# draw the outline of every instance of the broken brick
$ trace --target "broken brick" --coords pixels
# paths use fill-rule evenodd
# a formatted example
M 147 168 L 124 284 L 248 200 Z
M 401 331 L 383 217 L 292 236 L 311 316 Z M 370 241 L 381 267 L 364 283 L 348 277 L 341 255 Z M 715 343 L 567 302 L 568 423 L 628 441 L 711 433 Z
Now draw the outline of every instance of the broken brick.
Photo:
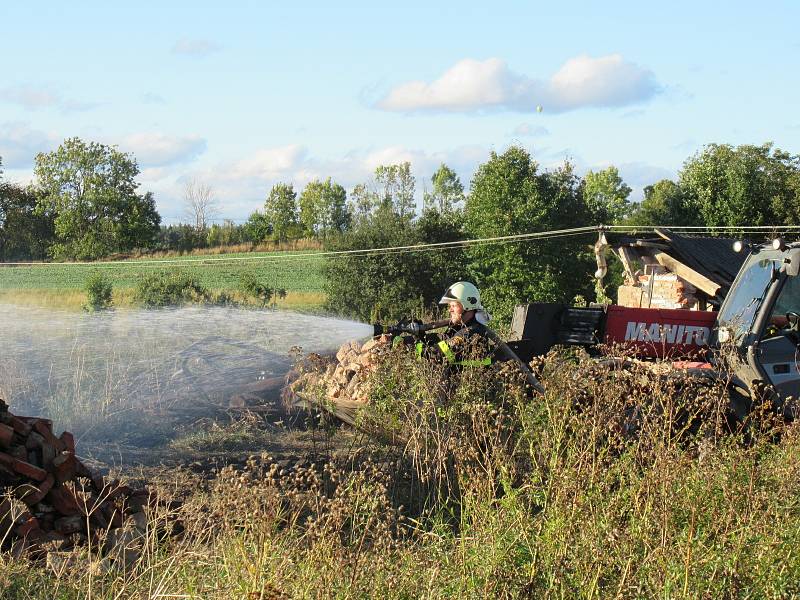
M 0 424 L 0 447 L 7 448 L 11 446 L 13 440 L 14 430 L 13 428 L 9 426 L 4 424 Z
M 55 482 L 55 479 L 52 474 L 48 474 L 45 480 L 29 495 L 27 495 L 20 499 L 29 506 L 32 506 L 40 503 L 52 488 Z
M 46 496 L 48 502 L 60 515 L 69 516 L 80 514 L 83 512 L 75 497 L 70 490 L 62 485 L 57 485 L 52 488 Z
M 75 442 L 73 434 L 66 431 L 61 434 L 60 439 L 64 445 L 64 449 L 73 453 L 75 453 Z
M 56 481 L 60 484 L 72 480 L 76 474 L 77 462 L 74 455 L 68 452 L 63 452 L 52 460 L 52 468 Z
M 29 536 L 32 532 L 39 529 L 39 523 L 37 518 L 33 516 L 29 516 L 29 517 L 25 519 L 19 524 L 14 527 L 14 532 L 17 536 L 21 537 L 25 537 Z
M 0 451 L 0 465 L 13 470 L 14 457 Z
M 17 459 L 12 463 L 12 469 L 19 474 L 34 480 L 37 481 L 44 481 L 47 476 L 47 471 L 28 462 Z
M 10 415 L 8 424 L 18 433 L 24 437 L 26 437 L 30 434 L 32 429 L 30 425 L 21 419 L 17 417 Z
M 41 435 L 35 432 L 31 432 L 27 437 L 25 445 L 26 449 L 30 450 L 41 447 L 45 440 Z
M 96 475 L 91 476 L 91 483 L 94 489 L 97 493 L 101 493 L 104 489 L 106 484 L 103 476 L 99 474 L 94 474 Z
M 32 425 L 36 432 L 40 434 L 48 444 L 52 445 L 59 452 L 64 450 L 64 443 L 52 433 L 52 423 L 38 418 Z
M 41 447 L 42 461 L 41 465 L 45 468 L 50 468 L 54 459 L 56 458 L 57 454 L 57 450 L 54 446 L 47 442 L 44 442 Z

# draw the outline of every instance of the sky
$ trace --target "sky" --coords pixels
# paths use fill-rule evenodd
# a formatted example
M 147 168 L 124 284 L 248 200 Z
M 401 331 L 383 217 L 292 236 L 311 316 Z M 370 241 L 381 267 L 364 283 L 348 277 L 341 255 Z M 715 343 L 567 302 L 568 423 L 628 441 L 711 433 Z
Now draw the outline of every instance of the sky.
M 420 194 L 441 162 L 453 167 L 467 188 L 477 166 L 512 145 L 524 146 L 544 170 L 571 160 L 579 173 L 616 166 L 638 201 L 645 185 L 676 176 L 684 161 L 710 143 L 759 144 L 770 142 L 794 154 L 800 153 L 800 35 L 800 3 L 793 0 L 770 2 L 758 7 L 751 2 L 458 2 L 204 2 L 25 2 L 0 0 L 0 150 L 5 180 L 31 183 L 36 153 L 52 151 L 69 136 L 114 145 L 137 158 L 141 191 L 152 191 L 165 224 L 188 220 L 182 195 L 189 180 L 211 185 L 218 201 L 217 219 L 243 220 L 260 207 L 275 182 L 292 183 L 298 192 L 311 180 L 331 177 L 347 188 L 369 181 L 377 165 L 410 161 Z

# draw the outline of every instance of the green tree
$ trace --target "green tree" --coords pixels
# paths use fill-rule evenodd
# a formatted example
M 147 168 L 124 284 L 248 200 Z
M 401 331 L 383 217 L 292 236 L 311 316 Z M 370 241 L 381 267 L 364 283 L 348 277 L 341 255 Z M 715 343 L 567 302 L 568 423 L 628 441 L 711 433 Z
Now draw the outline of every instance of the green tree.
M 266 241 L 272 234 L 272 225 L 267 216 L 263 212 L 255 211 L 249 217 L 243 227 L 244 238 L 252 243 L 257 244 Z
M 213 224 L 207 229 L 206 238 L 207 245 L 211 247 L 226 246 L 239 243 L 243 241 L 242 236 L 242 228 L 238 226 L 230 219 L 225 219 L 222 224 Z
M 580 180 L 569 163 L 554 171 L 539 173 L 537 164 L 525 149 L 512 147 L 502 154 L 492 153 L 489 161 L 479 166 L 473 179 L 471 190 L 465 206 L 465 226 L 471 237 L 480 238 L 548 231 L 585 225 L 589 222 L 589 212 L 582 198 Z M 482 291 L 486 306 L 502 322 L 509 320 L 515 304 L 524 301 L 571 301 L 576 294 L 590 295 L 593 287 L 591 262 L 585 249 L 587 239 L 560 238 L 552 241 L 538 240 L 498 245 L 477 245 L 469 250 L 471 276 Z
M 374 211 L 380 204 L 377 194 L 369 189 L 368 185 L 363 183 L 355 186 L 350 195 L 350 201 L 348 204 L 348 211 L 353 221 L 357 223 L 369 218 Z
M 630 214 L 625 221 L 626 224 L 649 227 L 656 226 L 690 226 L 703 225 L 700 215 L 688 205 L 686 195 L 678 184 L 668 179 L 665 179 L 644 188 L 644 198 L 638 205 L 634 205 Z
M 738 146 L 711 144 L 685 163 L 679 175 L 679 184 L 686 196 L 689 208 L 697 212 L 703 224 L 709 227 L 784 224 L 800 224 L 800 158 L 774 148 L 771 142 L 759 146 L 753 145 Z
M 285 240 L 297 231 L 298 221 L 296 194 L 291 184 L 279 183 L 273 186 L 266 200 L 264 214 L 271 225 L 273 238 L 281 242 Z
M 415 213 L 415 202 L 414 198 L 415 188 L 415 180 L 411 173 L 411 164 L 407 161 L 402 163 L 389 165 L 379 165 L 376 169 L 374 175 L 375 181 L 379 191 L 379 202 L 390 206 L 400 217 L 412 219 Z
M 443 162 L 431 178 L 432 188 L 430 192 L 425 192 L 423 196 L 423 205 L 426 210 L 432 208 L 442 213 L 450 212 L 461 206 L 465 199 L 464 189 L 463 185 L 455 172 L 446 165 Z
M 592 219 L 598 224 L 618 224 L 630 213 L 632 207 L 628 199 L 632 190 L 622 179 L 616 167 L 610 166 L 606 169 L 596 172 L 589 170 L 583 178 L 583 196 Z
M 299 202 L 300 214 L 300 220 L 304 227 L 310 234 L 324 237 L 333 232 L 342 232 L 348 227 L 349 217 L 346 207 L 346 192 L 340 184 L 332 183 L 329 177 L 324 183 L 316 180 L 309 183 L 304 189 L 300 196 Z
M 24 188 L 14 184 L 0 180 L 0 261 L 27 260 L 40 260 L 47 257 L 49 246 L 53 243 L 55 234 L 52 214 L 36 211 L 38 199 L 34 188 Z
M 441 252 L 373 253 L 361 255 L 343 255 L 332 258 L 326 263 L 327 308 L 335 313 L 363 320 L 393 320 L 403 316 L 419 316 L 432 307 L 449 284 L 466 275 L 466 264 L 461 257 L 462 250 Z M 383 205 L 372 215 L 359 220 L 353 228 L 341 235 L 329 239 L 325 247 L 329 250 L 351 250 L 401 246 L 457 239 L 460 233 L 454 224 L 443 222 L 439 214 L 424 215 L 417 221 L 411 221 L 405 216 L 400 216 L 388 205 Z
M 57 242 L 50 248 L 54 258 L 93 259 L 113 253 L 148 247 L 152 244 L 158 232 L 160 219 L 151 193 L 139 194 L 135 178 L 140 173 L 135 159 L 113 147 L 93 142 L 86 143 L 77 137 L 66 140 L 53 152 L 36 155 L 34 172 L 37 185 L 41 191 L 38 209 L 43 214 L 53 214 Z

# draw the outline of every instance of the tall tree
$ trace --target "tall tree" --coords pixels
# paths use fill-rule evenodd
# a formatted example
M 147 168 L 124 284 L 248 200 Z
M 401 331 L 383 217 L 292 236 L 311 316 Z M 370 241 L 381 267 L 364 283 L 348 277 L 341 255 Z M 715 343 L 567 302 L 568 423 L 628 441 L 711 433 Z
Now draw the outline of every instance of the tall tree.
M 686 196 L 689 206 L 698 213 L 704 224 L 708 227 L 785 224 L 800 224 L 800 158 L 774 148 L 771 142 L 759 146 L 753 145 L 738 146 L 711 144 L 705 147 L 703 151 L 686 161 L 679 176 L 679 184 Z
M 354 221 L 361 222 L 367 219 L 380 204 L 377 194 L 369 189 L 368 185 L 363 183 L 355 186 L 350 195 L 350 201 L 348 204 L 348 210 Z
M 40 260 L 46 258 L 48 249 L 54 238 L 54 228 L 52 215 L 44 213 L 37 213 L 36 208 L 38 200 L 34 189 L 22 187 L 9 182 L 2 181 L 2 162 L 0 158 L 0 261 L 25 260 Z
M 555 171 L 539 173 L 537 164 L 525 149 L 512 147 L 502 154 L 492 153 L 489 161 L 479 166 L 472 181 L 471 192 L 465 204 L 465 223 L 468 233 L 475 238 L 502 236 L 567 228 L 588 224 L 589 212 L 582 197 L 580 181 L 569 162 Z M 535 240 L 498 245 L 477 245 L 470 250 L 470 269 L 475 282 L 482 289 L 487 307 L 503 321 L 509 321 L 515 303 L 523 301 L 571 301 L 576 294 L 591 294 L 593 287 L 590 264 L 584 248 L 587 239 L 561 238 L 553 241 Z
M 704 224 L 698 212 L 690 207 L 686 199 L 686 195 L 678 184 L 668 179 L 664 179 L 644 188 L 644 198 L 638 205 L 634 205 L 629 216 L 625 221 L 628 224 L 642 226 L 695 226 Z
M 411 166 L 409 161 L 397 164 L 379 165 L 376 169 L 374 175 L 375 181 L 379 191 L 379 197 L 381 204 L 386 204 L 392 207 L 395 213 L 402 218 L 413 218 L 415 211 L 415 202 L 414 198 L 415 188 L 415 180 L 411 173 Z
M 205 231 L 219 211 L 219 203 L 212 186 L 196 179 L 190 179 L 185 183 L 183 197 L 185 214 L 189 222 L 199 231 Z
M 346 207 L 346 192 L 342 186 L 332 182 L 330 178 L 323 182 L 316 180 L 309 183 L 302 192 L 299 200 L 300 220 L 306 230 L 313 235 L 320 235 L 324 237 L 334 231 L 342 231 L 347 228 L 349 217 Z
M 432 188 L 430 192 L 425 192 L 423 196 L 423 205 L 425 209 L 434 209 L 441 213 L 448 213 L 461 206 L 465 198 L 464 189 L 463 185 L 455 172 L 446 165 L 443 162 L 431 178 Z
M 291 184 L 279 183 L 273 186 L 266 200 L 264 213 L 272 228 L 273 237 L 280 242 L 285 240 L 298 230 L 298 218 L 296 194 Z
M 589 170 L 583 178 L 583 196 L 592 219 L 599 224 L 613 224 L 620 223 L 630 212 L 632 207 L 628 199 L 632 190 L 622 179 L 617 168 L 611 165 L 607 168 L 596 172 Z
M 160 217 L 157 212 L 152 194 L 137 194 L 139 184 L 134 180 L 139 173 L 138 165 L 132 155 L 122 153 L 114 147 L 92 142 L 87 143 L 78 138 L 66 139 L 54 152 L 41 153 L 36 156 L 34 172 L 37 185 L 41 191 L 38 208 L 41 213 L 53 214 L 57 241 L 50 250 L 55 258 L 93 259 L 117 252 L 148 247 L 152 244 L 159 230 Z

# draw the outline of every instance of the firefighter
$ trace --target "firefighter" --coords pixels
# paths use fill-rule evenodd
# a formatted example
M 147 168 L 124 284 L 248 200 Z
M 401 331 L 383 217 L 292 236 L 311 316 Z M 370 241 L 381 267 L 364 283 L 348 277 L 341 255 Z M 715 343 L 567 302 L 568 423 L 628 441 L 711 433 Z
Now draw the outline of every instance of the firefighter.
M 474 367 L 491 365 L 494 352 L 487 336 L 487 326 L 490 317 L 481 304 L 479 291 L 473 283 L 459 280 L 446 290 L 439 303 L 449 305 L 450 325 L 440 336 L 437 347 L 449 367 Z

